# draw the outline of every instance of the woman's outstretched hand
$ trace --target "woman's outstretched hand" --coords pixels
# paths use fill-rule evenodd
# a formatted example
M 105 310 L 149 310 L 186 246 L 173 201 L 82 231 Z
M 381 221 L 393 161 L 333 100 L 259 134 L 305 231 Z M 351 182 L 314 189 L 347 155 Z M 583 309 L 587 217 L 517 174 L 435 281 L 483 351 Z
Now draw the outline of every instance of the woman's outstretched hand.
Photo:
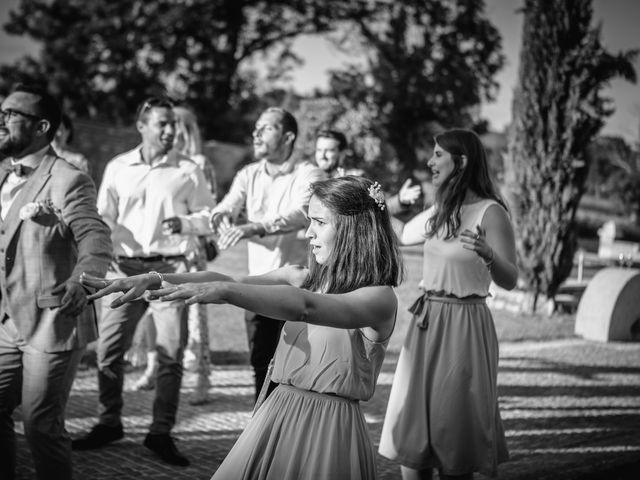
M 165 282 L 160 289 L 149 291 L 147 295 L 149 299 L 158 299 L 162 301 L 180 300 L 184 300 L 187 305 L 198 303 L 226 303 L 223 299 L 224 289 L 225 282 L 187 283 L 177 285 L 169 284 Z
M 83 272 L 80 278 L 82 284 L 89 287 L 99 289 L 87 298 L 90 300 L 94 300 L 116 292 L 123 292 L 124 294 L 113 301 L 110 305 L 111 308 L 115 308 L 139 298 L 151 287 L 158 284 L 159 278 L 153 275 L 144 274 L 128 277 L 112 279 L 106 279 L 93 276 Z

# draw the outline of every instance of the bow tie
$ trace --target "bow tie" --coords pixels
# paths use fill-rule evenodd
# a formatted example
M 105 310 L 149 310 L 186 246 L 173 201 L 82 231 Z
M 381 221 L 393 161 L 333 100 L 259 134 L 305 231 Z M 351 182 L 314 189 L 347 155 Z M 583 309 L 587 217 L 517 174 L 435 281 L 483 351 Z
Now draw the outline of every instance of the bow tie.
M 13 172 L 16 176 L 21 177 L 25 176 L 30 174 L 33 169 L 20 163 L 16 163 L 15 164 L 11 164 L 8 168 L 9 172 Z

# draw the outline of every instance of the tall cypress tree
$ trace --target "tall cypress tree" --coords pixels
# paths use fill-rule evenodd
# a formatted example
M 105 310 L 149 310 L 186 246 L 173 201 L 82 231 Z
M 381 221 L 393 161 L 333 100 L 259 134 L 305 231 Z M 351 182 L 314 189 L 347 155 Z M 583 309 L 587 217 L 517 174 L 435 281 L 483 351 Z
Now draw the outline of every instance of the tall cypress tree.
M 613 112 L 608 99 L 602 97 L 601 92 L 611 79 L 621 77 L 635 83 L 636 75 L 632 62 L 638 51 L 610 53 L 600 44 L 601 28 L 592 26 L 592 0 L 524 0 L 524 27 L 517 88 L 514 93 L 513 114 L 506 173 L 508 198 L 511 204 L 517 235 L 518 261 L 521 279 L 533 294 L 533 311 L 541 293 L 552 298 L 561 284 L 570 274 L 577 243 L 575 232 L 575 214 L 584 189 L 589 166 L 586 149 L 603 125 L 604 119 Z

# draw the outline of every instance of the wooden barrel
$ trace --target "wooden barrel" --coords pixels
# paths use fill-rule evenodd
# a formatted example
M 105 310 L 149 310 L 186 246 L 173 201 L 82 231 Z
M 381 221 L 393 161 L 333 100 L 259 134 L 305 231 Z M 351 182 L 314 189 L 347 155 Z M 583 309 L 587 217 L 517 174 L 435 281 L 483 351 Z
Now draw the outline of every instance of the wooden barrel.
M 622 268 L 606 268 L 599 271 L 589 283 L 578 305 L 575 324 L 575 333 L 583 338 L 598 341 L 626 341 L 639 340 L 640 318 L 640 269 Z

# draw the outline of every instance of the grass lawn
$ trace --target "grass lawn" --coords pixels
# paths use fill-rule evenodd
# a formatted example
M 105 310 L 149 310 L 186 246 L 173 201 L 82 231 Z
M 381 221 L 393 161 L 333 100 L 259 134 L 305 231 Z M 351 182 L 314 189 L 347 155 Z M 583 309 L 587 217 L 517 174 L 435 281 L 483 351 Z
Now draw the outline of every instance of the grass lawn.
M 546 340 L 573 337 L 575 315 L 555 315 L 551 317 L 517 314 L 507 311 L 493 310 L 498 338 L 502 341 L 519 341 Z M 211 347 L 215 364 L 229 357 L 241 357 L 248 351 L 242 310 L 232 306 L 220 305 L 209 305 Z M 419 294 L 417 287 L 421 276 L 422 262 L 421 247 L 403 247 L 403 252 L 407 274 L 404 283 L 396 289 L 399 300 L 399 312 L 395 331 L 390 341 L 389 350 L 394 353 L 400 351 L 410 320 L 410 314 L 406 311 Z M 209 264 L 209 269 L 236 276 L 247 274 L 246 243 L 242 242 L 233 248 L 222 252 L 217 259 Z

